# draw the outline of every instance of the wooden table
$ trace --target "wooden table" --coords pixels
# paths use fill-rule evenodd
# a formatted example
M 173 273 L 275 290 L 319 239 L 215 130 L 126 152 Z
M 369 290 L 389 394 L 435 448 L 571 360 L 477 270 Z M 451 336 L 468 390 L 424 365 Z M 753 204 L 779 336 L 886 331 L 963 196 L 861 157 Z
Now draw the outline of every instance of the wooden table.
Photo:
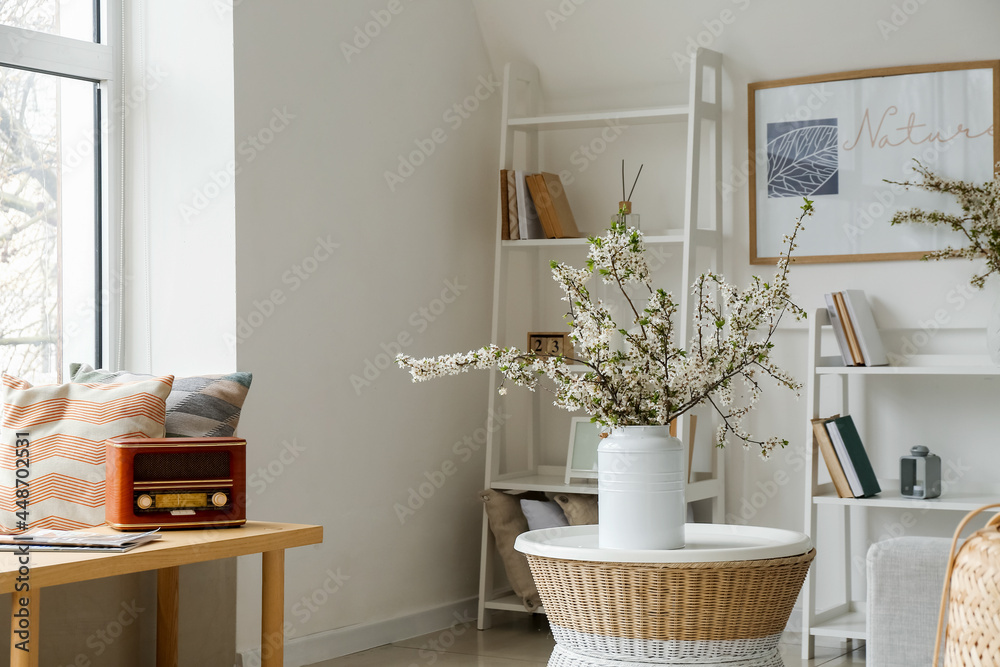
M 18 554 L 0 553 L 0 593 L 13 593 L 11 613 L 11 667 L 38 667 L 40 642 L 38 618 L 41 588 L 52 586 L 157 569 L 157 602 L 156 667 L 178 667 L 179 566 L 188 564 L 258 553 L 262 553 L 262 625 L 261 629 L 262 667 L 280 667 L 283 663 L 284 549 L 322 542 L 322 526 L 249 521 L 242 527 L 200 530 L 164 531 L 162 539 L 125 553 L 97 554 L 76 552 L 31 554 L 28 575 L 29 591 L 15 591 L 19 576 Z M 13 616 L 23 608 L 21 598 L 26 598 L 29 617 L 25 628 L 24 619 Z M 26 635 L 28 639 L 28 652 L 16 647 Z M 107 527 L 94 529 L 95 532 L 116 532 Z

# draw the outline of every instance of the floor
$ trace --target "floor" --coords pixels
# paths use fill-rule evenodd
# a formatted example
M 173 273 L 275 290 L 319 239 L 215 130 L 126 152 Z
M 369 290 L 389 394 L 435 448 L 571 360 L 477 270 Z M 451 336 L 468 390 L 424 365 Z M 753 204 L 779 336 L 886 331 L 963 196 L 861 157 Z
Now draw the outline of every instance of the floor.
M 435 664 L 444 667 L 545 667 L 554 642 L 544 616 L 497 612 L 494 616 L 493 626 L 490 630 L 479 632 L 473 624 L 436 632 L 335 659 L 313 664 L 308 667 L 428 667 Z M 786 667 L 859 667 L 865 664 L 863 647 L 852 651 L 817 647 L 815 659 L 805 660 L 800 659 L 801 649 L 797 635 L 788 635 L 788 643 L 781 643 L 781 654 Z

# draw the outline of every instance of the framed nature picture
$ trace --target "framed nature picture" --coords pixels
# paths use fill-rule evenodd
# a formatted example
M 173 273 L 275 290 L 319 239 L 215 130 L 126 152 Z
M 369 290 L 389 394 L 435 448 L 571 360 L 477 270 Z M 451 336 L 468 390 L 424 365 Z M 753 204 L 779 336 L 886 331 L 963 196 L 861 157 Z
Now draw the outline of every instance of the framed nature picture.
M 600 433 L 606 428 L 597 423 L 591 422 L 589 417 L 572 417 L 571 424 L 565 478 L 565 483 L 569 484 L 571 479 L 596 479 L 598 475 L 597 468 L 597 449 L 600 443 Z
M 784 235 L 790 231 L 804 196 L 814 200 L 815 213 L 797 239 L 796 263 L 920 259 L 927 252 L 963 242 L 956 231 L 927 225 L 889 225 L 893 212 L 912 207 L 958 212 L 954 199 L 885 182 L 914 180 L 914 159 L 943 177 L 983 182 L 993 179 L 993 166 L 1000 157 L 1000 60 L 866 70 L 748 84 L 749 120 L 750 262 L 755 264 L 776 263 Z

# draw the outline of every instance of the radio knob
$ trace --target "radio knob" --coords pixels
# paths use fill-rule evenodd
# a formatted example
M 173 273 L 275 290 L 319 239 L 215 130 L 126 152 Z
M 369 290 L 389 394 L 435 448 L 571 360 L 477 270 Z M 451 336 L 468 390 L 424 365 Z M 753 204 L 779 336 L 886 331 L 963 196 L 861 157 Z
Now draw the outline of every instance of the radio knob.
M 216 492 L 212 497 L 212 502 L 214 506 L 219 507 L 224 506 L 228 500 L 228 496 L 223 492 Z
M 144 509 L 150 508 L 153 504 L 153 498 L 147 494 L 143 494 L 137 498 L 136 502 L 139 508 Z

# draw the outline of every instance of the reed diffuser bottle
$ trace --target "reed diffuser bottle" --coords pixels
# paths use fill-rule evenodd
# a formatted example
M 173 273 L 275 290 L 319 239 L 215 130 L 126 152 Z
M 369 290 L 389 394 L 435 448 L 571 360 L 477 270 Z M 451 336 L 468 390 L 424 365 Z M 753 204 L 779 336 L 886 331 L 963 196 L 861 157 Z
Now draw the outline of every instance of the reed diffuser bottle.
M 618 213 L 611 218 L 611 223 L 623 223 L 627 227 L 633 227 L 640 230 L 640 217 L 638 213 L 632 213 L 632 207 L 631 196 L 634 191 L 635 186 L 642 169 L 641 165 L 627 197 L 625 194 L 625 171 L 624 160 L 622 160 L 622 194 L 623 200 L 619 202 Z

